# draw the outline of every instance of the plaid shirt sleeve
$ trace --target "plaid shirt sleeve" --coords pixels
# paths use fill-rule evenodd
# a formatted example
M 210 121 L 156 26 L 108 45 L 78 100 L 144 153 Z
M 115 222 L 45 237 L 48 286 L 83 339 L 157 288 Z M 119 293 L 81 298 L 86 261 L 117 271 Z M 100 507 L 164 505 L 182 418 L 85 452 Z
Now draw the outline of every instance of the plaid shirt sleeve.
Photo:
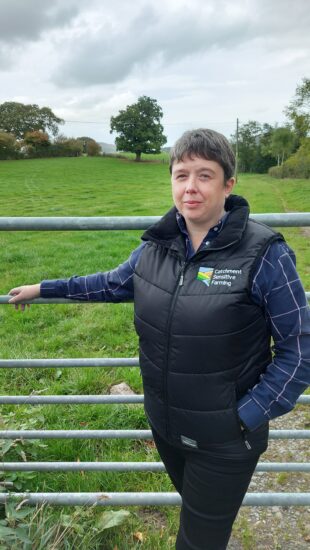
M 305 293 L 295 267 L 296 263 L 295 255 L 285 242 L 276 242 L 271 244 L 262 258 L 253 279 L 252 294 L 253 301 L 262 307 L 269 325 L 274 344 L 272 350 L 274 354 L 273 360 L 267 367 L 265 373 L 261 375 L 259 382 L 238 401 L 238 412 L 242 421 L 250 430 L 254 430 L 266 421 L 289 412 L 294 406 L 299 395 L 306 389 L 310 382 L 310 316 Z
M 84 276 L 74 276 L 68 279 L 46 280 L 41 282 L 40 291 L 41 296 L 45 298 L 60 297 L 64 297 L 77 300 L 86 301 L 92 300 L 104 302 L 120 302 L 133 300 L 134 295 L 133 282 L 133 276 L 135 267 L 145 243 L 142 243 L 138 248 L 133 251 L 128 260 L 113 270 L 105 272 L 99 272 L 95 274 Z

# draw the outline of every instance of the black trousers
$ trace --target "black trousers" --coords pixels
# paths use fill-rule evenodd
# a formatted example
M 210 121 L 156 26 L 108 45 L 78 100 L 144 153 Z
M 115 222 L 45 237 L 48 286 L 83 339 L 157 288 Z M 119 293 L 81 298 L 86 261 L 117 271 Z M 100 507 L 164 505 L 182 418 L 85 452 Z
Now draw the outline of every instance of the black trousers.
M 177 447 L 170 444 L 152 429 L 155 443 L 170 478 L 175 487 L 182 497 L 182 503 L 180 515 L 180 524 L 176 544 L 176 550 L 225 550 L 229 540 L 233 524 L 249 484 L 259 458 L 260 454 L 266 450 L 268 445 L 268 423 L 254 431 L 246 433 L 247 445 L 241 434 L 239 439 L 219 445 L 210 445 L 210 448 L 202 450 L 192 449 L 181 445 Z

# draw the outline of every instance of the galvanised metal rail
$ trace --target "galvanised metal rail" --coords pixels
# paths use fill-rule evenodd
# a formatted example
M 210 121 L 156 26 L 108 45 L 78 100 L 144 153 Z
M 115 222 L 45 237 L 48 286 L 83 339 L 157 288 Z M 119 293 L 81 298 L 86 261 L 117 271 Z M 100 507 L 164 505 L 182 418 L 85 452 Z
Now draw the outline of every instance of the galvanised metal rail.
M 144 403 L 144 396 L 140 394 L 132 395 L 63 395 L 45 395 L 47 396 L 37 395 L 34 393 L 27 396 L 0 396 L 0 404 L 21 404 L 25 405 L 52 404 L 128 404 L 140 404 Z M 310 404 L 310 395 L 304 395 L 299 398 L 297 402 L 304 404 Z
M 133 439 L 152 440 L 152 434 L 150 430 L 77 430 L 34 430 L 0 430 L 0 439 L 85 439 Z M 310 430 L 269 430 L 269 439 L 310 439 Z
M 59 461 L 57 462 L 0 462 L 0 471 L 116 471 L 120 472 L 137 471 L 160 472 L 165 472 L 165 465 L 161 462 L 71 462 L 69 461 L 65 462 Z M 259 462 L 256 468 L 256 472 L 310 472 L 310 464 L 304 463 L 289 463 L 275 462 L 271 463 Z
M 0 360 L 0 368 L 66 368 L 105 367 L 139 367 L 139 362 L 138 358 L 80 358 L 78 359 L 12 359 Z
M 26 500 L 28 504 L 46 503 L 60 505 L 177 505 L 181 504 L 181 498 L 175 493 L 0 493 L 0 503 L 10 498 Z M 161 218 L 159 217 L 69 218 L 56 217 L 52 218 L 0 218 L 0 230 L 105 230 L 144 229 Z M 0 462 L 0 471 L 148 471 L 159 472 L 166 471 L 162 462 L 62 462 Z M 54 438 L 69 439 L 102 439 L 121 438 L 152 439 L 151 430 L 0 430 L 0 439 L 49 439 Z M 25 404 L 29 405 L 48 404 L 116 404 L 131 403 L 142 404 L 144 399 L 143 395 L 89 395 L 47 396 L 37 395 L 35 393 L 28 396 L 0 396 L 0 404 Z M 139 365 L 137 358 L 114 358 L 98 359 L 54 359 L 0 360 L 0 368 L 40 368 L 131 367 Z M 245 495 L 243 506 L 308 506 L 310 502 L 310 493 L 252 493 Z M 310 226 L 310 213 L 273 214 L 252 214 L 252 218 L 272 226 Z M 310 463 L 270 463 L 260 462 L 255 471 L 266 472 L 310 472 Z M 310 430 L 270 430 L 270 439 L 310 439 Z M 28 303 L 44 304 L 53 303 L 82 303 L 78 301 L 62 299 L 38 299 Z M 310 396 L 303 395 L 299 398 L 298 403 L 310 405 Z M 0 296 L 0 304 L 7 304 L 11 296 Z
M 0 217 L 0 231 L 31 231 L 35 230 L 46 231 L 99 230 L 119 230 L 146 229 L 151 225 L 160 220 L 160 216 L 125 216 L 121 217 Z M 310 226 L 310 213 L 277 213 L 251 214 L 250 218 L 274 227 L 287 227 Z
M 9 494 L 11 499 L 16 499 L 22 501 L 26 504 L 34 505 L 44 503 L 52 505 L 68 506 L 133 506 L 168 505 L 176 506 L 181 504 L 181 497 L 176 493 L 169 492 L 165 493 L 147 492 L 143 493 L 139 492 L 125 493 L 67 493 L 63 492 L 59 493 L 26 493 L 0 493 L 0 503 L 6 502 Z M 244 506 L 309 506 L 309 493 L 248 493 L 245 497 L 242 504 Z

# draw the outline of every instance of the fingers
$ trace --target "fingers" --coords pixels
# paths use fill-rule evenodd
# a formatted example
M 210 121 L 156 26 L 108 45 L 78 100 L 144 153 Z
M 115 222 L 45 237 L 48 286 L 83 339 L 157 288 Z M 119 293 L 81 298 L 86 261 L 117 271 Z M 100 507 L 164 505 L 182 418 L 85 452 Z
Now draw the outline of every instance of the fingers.
M 17 295 L 21 292 L 22 288 L 23 287 L 18 287 L 11 289 L 8 294 L 11 295 Z
M 9 295 L 13 297 L 9 299 L 9 303 L 14 305 L 17 310 L 19 304 L 23 312 L 25 308 L 25 304 L 21 304 L 21 302 L 26 302 L 31 300 L 31 301 L 40 296 L 40 284 L 35 284 L 33 285 L 25 285 L 20 287 L 16 287 L 10 290 Z
M 21 300 L 22 299 L 21 294 L 22 294 L 20 290 L 18 293 L 18 289 L 12 289 L 9 293 L 9 295 L 12 295 L 12 298 L 10 298 L 9 303 L 15 304 L 16 302 Z
M 8 302 L 10 304 L 14 305 L 14 306 L 17 311 L 20 307 L 21 311 L 25 311 L 26 304 L 21 304 L 20 302 L 24 300 L 28 300 L 29 298 L 29 292 L 27 292 L 27 287 L 17 287 L 10 290 L 8 294 L 12 296 Z M 31 305 L 27 304 L 28 308 Z
M 30 306 L 30 304 L 13 304 L 15 309 L 16 310 L 21 309 L 19 310 L 23 311 L 27 308 L 25 307 L 29 308 Z

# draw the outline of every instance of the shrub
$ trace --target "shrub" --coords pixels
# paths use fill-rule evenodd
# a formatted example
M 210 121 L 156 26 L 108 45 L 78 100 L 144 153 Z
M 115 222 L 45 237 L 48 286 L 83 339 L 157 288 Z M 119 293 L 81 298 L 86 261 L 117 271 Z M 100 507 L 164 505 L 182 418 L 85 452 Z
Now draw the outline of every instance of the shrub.
M 72 138 L 67 138 L 61 135 L 57 137 L 54 141 L 53 145 L 51 147 L 50 156 L 57 157 L 65 156 L 66 157 L 73 157 L 80 156 L 83 151 L 83 144 L 78 139 Z
M 50 142 L 48 134 L 40 130 L 35 131 L 27 132 L 24 139 L 23 144 L 23 151 L 24 155 L 28 158 L 38 158 L 49 156 L 49 152 L 48 150 L 50 146 Z
M 102 150 L 100 144 L 94 140 L 94 139 L 87 136 L 81 136 L 83 137 L 78 137 L 77 140 L 81 142 L 83 151 L 83 153 L 88 155 L 89 156 L 99 156 L 102 154 Z
M 270 176 L 280 178 L 310 178 L 310 138 L 304 138 L 299 149 L 284 162 L 282 166 L 270 168 L 268 172 Z
M 101 155 L 101 147 L 96 141 L 91 139 L 91 140 L 88 141 L 86 149 L 88 156 L 97 156 Z
M 273 166 L 269 168 L 268 173 L 271 177 L 279 178 L 279 179 L 284 177 L 283 174 L 283 169 L 282 171 L 283 166 Z
M 20 147 L 14 135 L 10 133 L 0 131 L 0 160 L 11 160 L 16 159 L 20 157 Z

